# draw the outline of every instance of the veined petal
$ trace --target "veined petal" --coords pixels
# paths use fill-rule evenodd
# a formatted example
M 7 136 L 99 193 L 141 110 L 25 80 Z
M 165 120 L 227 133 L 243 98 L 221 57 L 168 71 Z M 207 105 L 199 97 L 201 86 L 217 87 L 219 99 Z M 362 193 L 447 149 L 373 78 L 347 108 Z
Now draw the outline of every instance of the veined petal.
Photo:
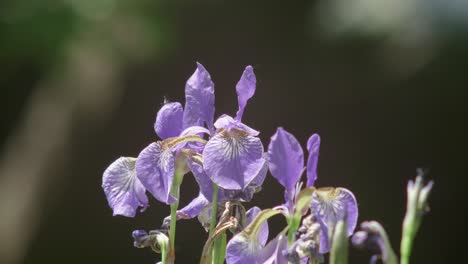
M 258 174 L 264 165 L 263 154 L 263 146 L 259 138 L 248 135 L 247 133 L 233 128 L 229 131 L 223 130 L 218 133 L 208 141 L 203 152 L 205 171 L 212 181 L 222 188 L 232 190 L 237 190 L 244 189 Z
M 214 85 L 208 72 L 200 63 L 197 63 L 197 68 L 193 74 L 188 80 L 185 87 L 185 93 L 186 99 L 185 108 L 183 116 L 183 127 L 186 128 L 192 126 L 204 126 L 206 124 L 211 131 L 214 118 Z
M 357 202 L 352 192 L 344 188 L 334 188 L 329 187 L 318 189 L 314 192 L 311 205 L 311 211 L 322 225 L 328 230 L 332 230 L 336 224 L 340 219 L 346 219 L 347 227 L 347 235 L 349 236 L 353 234 L 357 223 L 358 213 Z M 321 235 L 321 243 L 325 238 Z M 326 238 L 329 238 L 328 233 Z M 322 251 L 322 244 L 321 249 Z
M 261 254 L 264 248 L 259 240 L 259 235 L 260 231 L 263 227 L 264 222 L 269 218 L 280 213 L 278 210 L 267 209 L 258 213 L 254 219 L 250 223 L 250 224 L 239 233 L 234 236 L 228 243 L 226 249 L 226 264 L 264 264 L 263 259 L 266 259 L 265 255 L 269 254 Z
M 162 139 L 166 139 L 166 138 L 179 136 L 182 131 L 182 122 L 183 112 L 182 105 L 176 101 L 172 103 L 168 103 L 162 106 L 160 110 L 158 111 L 154 127 L 156 134 Z
M 258 237 L 259 243 L 263 246 L 265 245 L 268 239 L 269 231 L 268 223 L 266 220 L 262 225 L 259 230 Z M 250 224 L 261 211 L 260 207 L 255 206 L 251 208 L 246 212 L 246 226 Z
M 236 200 L 244 202 L 248 202 L 252 199 L 254 194 L 259 191 L 261 190 L 261 186 L 266 177 L 268 169 L 268 163 L 266 159 L 264 159 L 264 164 L 262 168 L 259 172 L 249 184 L 247 187 L 242 190 L 228 190 L 222 189 L 223 196 L 224 196 L 221 200 L 223 199 L 228 200 Z
M 239 109 L 236 115 L 236 120 L 241 120 L 242 118 L 243 113 L 248 100 L 254 95 L 256 87 L 256 77 L 253 70 L 252 66 L 247 66 L 244 71 L 239 81 L 236 86 L 236 90 L 238 98 Z
M 201 165 L 195 162 L 189 160 L 188 164 L 189 168 L 190 168 L 195 179 L 198 184 L 200 189 L 200 193 L 210 202 L 212 201 L 213 193 L 213 183 L 211 179 L 210 179 Z M 223 198 L 223 192 L 219 189 L 218 196 L 218 200 L 222 200 Z
M 223 129 L 229 131 L 233 128 L 246 132 L 250 135 L 254 136 L 258 136 L 260 132 L 248 126 L 237 120 L 232 118 L 231 116 L 224 114 L 218 118 L 214 124 L 214 127 L 218 130 Z
M 263 248 L 260 254 L 260 263 L 265 264 L 287 264 L 288 262 L 287 258 L 286 257 L 283 253 L 287 249 L 288 243 L 287 238 L 284 234 L 279 234 L 275 239 L 269 242 L 267 246 Z
M 206 133 L 208 135 L 210 135 L 210 131 L 207 129 L 203 127 L 197 126 L 192 126 L 183 130 L 180 135 L 181 137 L 189 135 L 194 135 Z
M 173 151 L 160 141 L 158 142 L 152 143 L 143 150 L 142 150 L 137 159 L 136 164 L 136 170 L 137 176 L 145 188 L 158 200 L 166 204 L 170 204 L 176 201 L 175 198 L 170 195 L 170 188 L 171 190 L 174 174 L 175 157 Z
M 309 153 L 307 164 L 307 183 L 306 187 L 313 186 L 317 178 L 317 167 L 319 154 L 320 142 L 320 136 L 317 134 L 313 134 L 308 140 L 307 144 L 307 148 Z
M 113 215 L 121 215 L 129 217 L 134 217 L 136 213 L 136 209 L 139 207 L 147 208 L 148 204 L 148 199 L 145 193 L 145 189 L 139 180 L 136 176 L 135 167 L 135 158 L 125 157 L 121 157 L 114 162 L 104 171 L 102 186 L 106 195 L 109 205 L 113 210 Z
M 203 208 L 209 204 L 209 202 L 201 192 L 200 192 L 198 196 L 191 201 L 191 202 L 181 209 L 177 211 L 177 219 L 190 219 L 195 217 L 199 215 Z
M 264 247 L 257 242 L 249 240 L 243 233 L 239 233 L 232 238 L 229 242 L 226 249 L 226 263 L 229 264 L 288 264 L 287 258 L 282 254 L 287 248 L 287 237 L 280 233 L 276 238 L 271 241 Z
M 280 127 L 279 127 L 276 132 L 271 138 L 268 150 L 268 155 L 269 167 L 272 174 L 286 189 L 289 194 L 293 193 L 296 184 L 299 180 L 304 166 L 304 157 L 302 148 L 296 138 L 291 134 Z
M 226 249 L 226 264 L 262 264 L 260 258 L 260 253 L 262 248 L 261 244 L 257 241 L 250 241 L 250 239 L 241 232 L 233 237 L 231 239 L 228 243 Z

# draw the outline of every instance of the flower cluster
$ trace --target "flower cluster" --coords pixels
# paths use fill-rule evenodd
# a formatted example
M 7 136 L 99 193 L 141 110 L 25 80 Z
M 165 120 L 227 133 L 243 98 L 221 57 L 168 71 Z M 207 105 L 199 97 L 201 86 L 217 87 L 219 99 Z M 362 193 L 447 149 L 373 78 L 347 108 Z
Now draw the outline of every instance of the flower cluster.
M 311 135 L 306 144 L 308 155 L 306 160 L 302 146 L 293 135 L 280 127 L 271 138 L 266 151 L 259 137 L 259 131 L 243 123 L 242 119 L 246 106 L 256 89 L 256 78 L 252 66 L 247 66 L 236 86 L 238 108 L 235 117 L 224 114 L 215 119 L 215 100 L 214 85 L 208 72 L 200 63 L 185 85 L 185 106 L 178 102 L 171 102 L 163 105 L 156 115 L 154 130 L 160 140 L 151 143 L 135 157 L 120 157 L 104 171 L 102 186 L 114 215 L 134 217 L 139 208 L 143 211 L 149 204 L 147 192 L 160 202 L 170 206 L 172 214 L 163 221 L 162 229 L 153 231 L 134 230 L 135 247 L 149 247 L 161 254 L 161 263 L 175 263 L 175 229 L 177 220 L 197 218 L 209 233 L 199 263 L 257 264 L 270 263 L 322 263 L 325 255 L 332 250 L 335 236 L 345 240 L 353 234 L 357 224 L 358 214 L 357 202 L 352 192 L 342 187 L 316 187 L 318 158 L 321 139 L 318 134 Z M 254 207 L 247 210 L 242 203 L 251 200 L 256 192 L 260 191 L 268 171 L 284 188 L 284 203 L 264 210 Z M 190 171 L 199 185 L 199 195 L 183 208 L 179 209 L 180 187 L 185 176 Z M 288 225 L 269 242 L 268 219 L 276 215 L 283 215 Z M 306 173 L 306 182 L 302 182 L 302 175 Z M 227 233 L 231 233 L 230 238 L 227 242 Z

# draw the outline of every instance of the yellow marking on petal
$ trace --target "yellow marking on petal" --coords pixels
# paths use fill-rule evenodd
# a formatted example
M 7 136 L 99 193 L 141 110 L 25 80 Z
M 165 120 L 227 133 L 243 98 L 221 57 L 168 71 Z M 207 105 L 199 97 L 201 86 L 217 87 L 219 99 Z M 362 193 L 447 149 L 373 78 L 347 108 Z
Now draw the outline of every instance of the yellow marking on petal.
M 218 132 L 225 138 L 232 138 L 237 139 L 241 137 L 247 137 L 249 134 L 246 132 L 245 131 L 234 128 L 232 128 L 228 131 L 224 129 L 222 129 Z
M 329 187 L 324 187 L 317 189 L 316 192 L 319 198 L 324 201 L 327 201 L 335 199 L 341 192 L 339 188 Z

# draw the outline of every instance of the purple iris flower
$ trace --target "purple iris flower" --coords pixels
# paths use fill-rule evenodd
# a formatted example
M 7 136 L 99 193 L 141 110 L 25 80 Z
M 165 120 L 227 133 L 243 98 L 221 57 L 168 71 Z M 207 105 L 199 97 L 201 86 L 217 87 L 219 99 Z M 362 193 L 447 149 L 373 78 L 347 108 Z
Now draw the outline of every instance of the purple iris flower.
M 156 134 L 163 140 L 152 143 L 142 150 L 137 159 L 133 158 L 120 158 L 110 165 L 103 174 L 103 188 L 110 206 L 113 210 L 115 215 L 134 216 L 137 208 L 140 206 L 144 208 L 149 204 L 145 193 L 146 189 L 159 201 L 169 204 L 175 202 L 177 198 L 170 196 L 178 155 L 183 147 L 189 147 L 195 152 L 200 152 L 204 148 L 191 141 L 200 141 L 199 134 L 205 133 L 210 134 L 209 130 L 203 127 L 205 125 L 213 132 L 214 104 L 214 85 L 209 74 L 201 64 L 197 63 L 197 68 L 186 84 L 185 91 L 186 99 L 185 110 L 179 102 L 167 103 L 158 111 L 154 127 Z M 185 169 L 185 165 L 181 166 Z
M 257 215 L 262 211 L 257 207 L 253 207 L 247 211 L 247 222 L 246 220 L 247 227 L 242 231 L 234 236 L 227 245 L 226 250 L 226 264 L 287 264 L 288 262 L 283 252 L 287 247 L 287 238 L 282 234 L 279 235 L 267 244 L 268 236 L 269 235 L 267 221 L 259 224 L 255 223 L 252 223 Z
M 302 148 L 296 138 L 291 134 L 282 128 L 278 128 L 276 133 L 272 137 L 268 150 L 269 166 L 272 174 L 285 188 L 285 196 L 286 204 L 289 214 L 293 214 L 297 195 L 300 189 L 296 187 L 300 180 L 304 167 L 304 156 Z M 319 188 L 312 195 L 311 211 L 325 230 L 332 230 L 336 224 L 341 219 L 346 219 L 348 228 L 348 235 L 352 235 L 356 226 L 358 214 L 357 203 L 353 194 L 348 190 L 344 188 Z M 316 133 L 309 138 L 307 145 L 309 156 L 307 163 L 307 186 L 312 186 L 317 178 L 316 172 L 320 142 L 320 138 Z M 325 253 L 329 251 L 329 236 L 328 232 L 321 232 L 320 237 L 320 253 Z
M 187 82 L 185 88 L 186 100 L 185 109 L 183 109 L 181 104 L 177 102 L 165 104 L 159 111 L 157 115 L 154 127 L 157 134 L 163 140 L 151 144 L 140 153 L 136 162 L 136 168 L 137 176 L 148 191 L 159 201 L 169 204 L 175 202 L 177 198 L 170 195 L 174 176 L 178 151 L 184 144 L 183 136 L 192 135 L 208 131 L 202 127 L 204 125 L 211 126 L 214 116 L 214 85 L 209 74 L 201 64 L 197 63 L 197 68 L 194 73 Z
M 235 119 L 227 115 L 223 115 L 213 124 L 216 129 L 216 134 L 210 138 L 203 151 L 204 165 L 204 169 L 211 180 L 220 187 L 227 190 L 242 190 L 248 186 L 259 173 L 265 165 L 264 150 L 263 146 L 258 136 L 259 132 L 242 123 L 242 117 L 248 100 L 254 95 L 256 87 L 256 79 L 252 66 L 247 66 L 242 75 L 236 87 L 239 107 Z

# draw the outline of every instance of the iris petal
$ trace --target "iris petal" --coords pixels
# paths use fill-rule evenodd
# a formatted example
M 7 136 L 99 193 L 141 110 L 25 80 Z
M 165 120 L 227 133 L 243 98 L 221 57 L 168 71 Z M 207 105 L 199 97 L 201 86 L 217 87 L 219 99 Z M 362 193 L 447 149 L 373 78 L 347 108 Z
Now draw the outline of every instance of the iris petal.
M 307 144 L 307 148 L 309 153 L 307 164 L 307 183 L 306 187 L 313 186 L 317 178 L 317 167 L 319 154 L 320 142 L 320 136 L 317 134 L 313 134 L 308 140 Z
M 182 105 L 176 101 L 172 103 L 168 103 L 162 106 L 160 110 L 158 111 L 154 127 L 156 134 L 162 139 L 166 139 L 166 138 L 179 136 L 182 131 L 182 122 L 183 112 Z
M 231 116 L 224 114 L 218 118 L 214 124 L 215 129 L 223 129 L 229 131 L 233 128 L 243 131 L 253 136 L 258 136 L 260 132 L 244 124 L 239 121 L 234 119 Z
M 346 219 L 347 227 L 347 234 L 348 236 L 352 235 L 356 227 L 358 215 L 357 201 L 351 191 L 344 188 L 321 188 L 314 192 L 311 207 L 311 211 L 317 218 L 323 227 L 327 230 L 333 229 L 337 222 L 341 219 Z M 324 253 L 325 247 L 322 247 L 322 243 L 325 243 L 328 238 L 328 234 L 323 234 L 323 231 L 320 238 L 321 242 L 321 253 Z
M 236 115 L 236 120 L 241 120 L 242 118 L 243 113 L 248 100 L 254 95 L 256 87 L 256 77 L 253 70 L 252 66 L 247 66 L 244 71 L 239 81 L 236 86 L 236 90 L 238 98 L 239 109 Z
M 190 219 L 195 217 L 199 215 L 203 208 L 209 204 L 209 202 L 202 193 L 199 193 L 199 195 L 191 201 L 191 202 L 181 209 L 177 211 L 177 218 L 180 219 Z
M 286 189 L 286 190 L 290 196 L 293 192 L 296 184 L 299 180 L 304 166 L 304 157 L 302 148 L 296 138 L 291 134 L 280 127 L 279 127 L 276 132 L 272 137 L 268 149 L 268 156 L 269 166 L 271 173 Z
M 283 255 L 283 251 L 287 249 L 287 237 L 281 234 L 271 241 L 263 248 L 258 242 L 251 241 L 241 233 L 237 234 L 229 242 L 226 249 L 226 263 L 229 264 L 288 264 L 287 258 Z
M 259 243 L 263 246 L 265 245 L 268 239 L 269 231 L 268 223 L 266 220 L 262 225 L 259 230 L 258 237 Z M 255 206 L 251 208 L 246 212 L 246 226 L 250 224 L 261 211 L 260 207 Z
M 248 202 L 252 199 L 254 194 L 259 191 L 261 190 L 261 186 L 266 177 L 268 169 L 268 163 L 266 159 L 264 159 L 264 164 L 262 168 L 259 172 L 248 185 L 247 187 L 242 190 L 228 190 L 222 189 L 222 192 L 224 197 L 219 200 L 225 199 L 228 200 L 236 200 L 244 202 Z
M 185 93 L 186 99 L 185 108 L 183 116 L 183 127 L 186 128 L 192 126 L 204 126 L 206 124 L 211 131 L 214 117 L 214 85 L 208 72 L 200 63 L 197 63 L 197 68 L 193 74 L 188 80 L 185 87 Z
M 129 217 L 134 217 L 136 213 L 136 210 L 139 206 L 144 208 L 148 206 L 148 199 L 145 193 L 145 189 L 142 184 L 136 176 L 135 167 L 135 158 L 121 157 L 112 163 L 104 172 L 102 186 L 106 195 L 109 205 L 113 210 L 113 215 L 121 215 Z
M 212 200 L 213 192 L 213 184 L 212 180 L 208 177 L 205 171 L 201 165 L 195 162 L 189 160 L 188 164 L 193 174 L 195 179 L 199 185 L 200 191 L 209 202 L 213 201 Z M 222 192 L 220 191 L 218 195 L 218 199 L 221 200 L 223 199 Z
M 206 145 L 203 154 L 205 171 L 212 181 L 222 188 L 232 190 L 237 190 L 244 189 L 258 174 L 264 165 L 263 152 L 263 146 L 259 138 L 247 134 L 246 132 L 231 128 L 230 132 L 223 130 L 211 138 Z
M 260 243 L 254 241 L 250 241 L 248 237 L 244 236 L 242 232 L 232 237 L 228 243 L 226 249 L 226 264 L 260 264 L 260 260 L 259 257 L 262 247 Z
M 139 155 L 136 162 L 136 170 L 137 176 L 145 188 L 158 200 L 166 204 L 170 204 L 176 201 L 175 198 L 170 195 L 170 191 L 173 181 L 175 157 L 173 151 L 162 142 L 155 142 L 146 147 Z
M 287 237 L 282 234 L 279 234 L 274 240 L 270 241 L 266 247 L 264 247 L 260 253 L 260 255 L 259 259 L 260 259 L 259 263 L 266 264 L 287 264 L 288 260 L 287 259 L 283 253 L 287 248 L 288 243 L 287 241 Z

